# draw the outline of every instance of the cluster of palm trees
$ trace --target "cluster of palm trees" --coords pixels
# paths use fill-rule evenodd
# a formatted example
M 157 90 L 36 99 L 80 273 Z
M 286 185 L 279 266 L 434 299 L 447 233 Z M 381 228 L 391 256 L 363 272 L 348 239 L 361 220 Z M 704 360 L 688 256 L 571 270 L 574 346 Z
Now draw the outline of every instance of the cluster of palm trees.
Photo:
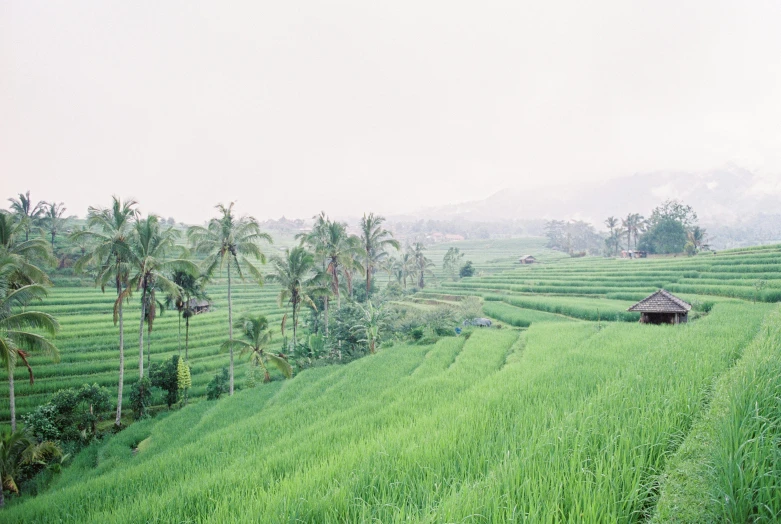
M 261 367 L 268 378 L 267 362 L 276 365 L 288 378 L 293 372 L 284 355 L 265 351 L 271 336 L 264 316 L 245 314 L 234 321 L 232 293 L 236 278 L 263 284 L 261 265 L 268 261 L 260 245 L 272 243 L 272 238 L 261 230 L 256 218 L 236 216 L 233 204 L 217 206 L 218 215 L 203 226 L 190 227 L 184 235 L 154 214 L 142 218 L 136 201 L 114 198 L 108 207 L 89 207 L 85 226 L 71 232 L 68 239 L 79 248 L 75 271 L 91 275 L 104 293 L 108 287 L 116 294 L 112 315 L 119 332 L 119 370 L 115 424 L 121 426 L 125 360 L 125 306 L 135 293 L 140 300 L 138 368 L 140 380 L 145 375 L 144 342 L 150 344 L 153 325 L 162 308 L 174 308 L 179 313 L 179 346 L 181 352 L 182 324 L 185 320 L 184 349 L 188 361 L 189 325 L 195 299 L 206 298 L 205 287 L 218 273 L 226 277 L 228 309 L 227 341 L 221 347 L 229 353 L 229 394 L 234 393 L 234 351 L 251 352 L 253 364 Z M 279 304 L 290 306 L 293 348 L 298 344 L 298 327 L 301 307 L 323 308 L 326 338 L 328 334 L 328 307 L 335 300 L 338 309 L 344 299 L 353 300 L 358 276 L 365 277 L 366 297 L 372 292 L 372 275 L 383 269 L 405 286 L 410 276 L 422 288 L 432 265 L 420 243 L 409 247 L 399 260 L 389 256 L 388 249 L 400 250 L 400 244 L 384 226 L 384 217 L 369 213 L 361 218 L 358 234 L 350 234 L 346 223 L 330 220 L 323 212 L 315 218 L 313 230 L 298 237 L 300 244 L 271 259 L 266 279 L 280 285 Z M 56 320 L 49 315 L 23 310 L 31 301 L 46 295 L 45 286 L 51 283 L 39 265 L 53 263 L 52 245 L 39 235 L 29 235 L 46 214 L 53 225 L 65 211 L 63 204 L 31 203 L 29 192 L 12 201 L 13 214 L 0 212 L 0 356 L 9 373 L 12 424 L 15 428 L 13 370 L 18 360 L 26 364 L 27 350 L 41 350 L 57 356 L 57 348 L 38 332 L 42 330 L 52 335 L 59 329 Z M 368 345 L 375 348 L 378 313 L 372 308 L 366 310 L 368 327 L 363 331 Z M 50 229 L 52 243 L 60 225 Z M 281 326 L 283 334 L 288 320 L 286 313 Z M 234 339 L 234 328 L 240 332 L 239 340 Z M 193 255 L 203 259 L 199 265 L 193 259 Z
M 622 245 L 622 239 L 626 238 L 626 249 L 633 249 L 633 245 L 632 241 L 634 238 L 634 249 L 636 249 L 638 244 L 639 235 L 644 232 L 647 224 L 644 217 L 637 213 L 629 213 L 625 218 L 621 219 L 611 216 L 604 221 L 609 230 L 609 236 L 606 240 L 606 245 L 610 253 L 617 254 Z
M 29 240 L 31 231 L 38 230 L 46 231 L 51 236 L 51 245 L 54 246 L 56 235 L 60 232 L 65 220 L 64 216 L 66 209 L 63 203 L 40 201 L 34 204 L 30 195 L 30 190 L 25 193 L 18 195 L 18 198 L 9 198 L 11 211 L 20 219 L 19 221 L 25 235 L 25 241 Z
M 607 227 L 609 231 L 609 236 L 605 241 L 606 247 L 609 254 L 617 255 L 622 246 L 622 240 L 626 238 L 626 249 L 637 249 L 639 240 L 641 234 L 649 230 L 653 225 L 653 219 L 647 220 L 641 215 L 637 213 L 631 213 L 621 220 L 613 216 L 608 217 L 604 223 Z M 705 230 L 699 226 L 686 227 L 686 239 L 694 252 L 698 252 L 703 249 L 709 249 L 707 242 L 707 235 Z
M 404 291 L 408 289 L 408 281 L 419 288 L 424 288 L 426 284 L 426 277 L 434 277 L 433 268 L 434 264 L 425 254 L 426 248 L 422 243 L 417 242 L 410 245 L 408 245 L 404 253 L 400 254 L 399 258 L 391 257 L 387 257 L 380 266 L 388 275 L 388 283 L 394 278 Z

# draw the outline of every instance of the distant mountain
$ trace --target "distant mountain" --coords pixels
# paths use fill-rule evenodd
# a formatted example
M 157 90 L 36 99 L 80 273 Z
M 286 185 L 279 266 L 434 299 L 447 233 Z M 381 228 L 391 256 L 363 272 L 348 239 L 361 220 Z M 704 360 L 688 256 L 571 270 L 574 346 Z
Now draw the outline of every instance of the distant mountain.
M 633 212 L 648 216 L 652 209 L 668 198 L 676 198 L 693 207 L 698 214 L 702 224 L 736 224 L 762 213 L 771 214 L 781 212 L 781 177 L 760 175 L 734 165 L 730 164 L 720 168 L 702 172 L 661 171 L 637 174 L 594 185 L 580 184 L 543 189 L 525 190 L 521 188 L 502 190 L 483 200 L 425 209 L 415 214 L 418 218 L 461 219 L 480 221 L 495 221 L 539 218 L 554 219 L 581 219 L 592 223 L 600 230 L 605 218 L 610 215 L 621 217 Z

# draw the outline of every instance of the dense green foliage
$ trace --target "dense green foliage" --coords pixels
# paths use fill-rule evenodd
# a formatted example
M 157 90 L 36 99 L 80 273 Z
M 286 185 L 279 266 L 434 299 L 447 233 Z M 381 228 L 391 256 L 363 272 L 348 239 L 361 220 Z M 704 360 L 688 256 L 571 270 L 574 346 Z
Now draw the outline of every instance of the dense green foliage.
M 68 445 L 71 450 L 91 440 L 96 434 L 96 426 L 102 415 L 111 409 L 110 395 L 107 389 L 96 384 L 90 385 L 85 384 L 79 389 L 74 388 L 61 390 L 54 394 L 48 402 L 22 418 L 28 432 L 39 441 L 57 441 Z

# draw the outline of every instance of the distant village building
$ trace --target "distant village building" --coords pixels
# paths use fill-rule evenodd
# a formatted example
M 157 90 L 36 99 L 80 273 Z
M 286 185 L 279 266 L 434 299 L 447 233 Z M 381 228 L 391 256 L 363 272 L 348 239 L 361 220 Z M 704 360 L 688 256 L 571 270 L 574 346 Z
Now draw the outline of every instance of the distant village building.
M 530 255 L 524 255 L 519 258 L 519 263 L 524 264 L 529 264 L 536 263 L 536 259 L 534 256 Z
M 211 311 L 211 305 L 210 301 L 191 298 L 188 303 L 188 307 L 195 315 L 202 313 Z
M 652 324 L 675 324 L 686 323 L 688 320 L 688 313 L 692 307 L 691 305 L 663 289 L 659 290 L 629 308 L 628 311 L 641 313 L 640 323 Z
M 640 250 L 623 250 L 621 253 L 622 258 L 627 258 L 631 259 L 636 258 L 647 258 L 649 252 Z
M 436 231 L 426 236 L 427 240 L 435 242 L 448 242 L 461 241 L 465 240 L 465 236 L 458 234 L 444 234 L 440 232 Z

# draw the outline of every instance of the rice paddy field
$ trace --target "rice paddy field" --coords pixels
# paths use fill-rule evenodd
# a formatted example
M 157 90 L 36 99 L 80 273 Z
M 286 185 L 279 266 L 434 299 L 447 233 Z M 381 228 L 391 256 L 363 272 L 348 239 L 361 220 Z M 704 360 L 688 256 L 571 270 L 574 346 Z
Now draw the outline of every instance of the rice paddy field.
M 478 270 L 478 275 L 453 282 L 440 273 L 434 285 L 411 296 L 418 307 L 457 301 L 467 295 L 482 297 L 484 314 L 496 321 L 494 328 L 473 330 L 426 345 L 397 344 L 346 365 L 309 368 L 288 381 L 275 381 L 218 401 L 204 401 L 134 424 L 105 442 L 91 445 L 38 496 L 11 500 L 2 522 L 734 522 L 773 522 L 781 519 L 781 317 L 777 301 L 781 300 L 781 245 L 690 257 L 625 260 L 568 257 L 546 250 L 537 238 L 456 243 Z M 42 307 L 60 318 L 62 363 L 33 362 L 39 378 L 33 388 L 17 382 L 19 408 L 34 406 L 58 388 L 94 381 L 115 389 L 116 332 L 110 316 L 112 297 L 92 288 L 56 288 Z M 190 347 L 195 395 L 201 395 L 209 379 L 228 359 L 215 348 L 223 339 L 227 315 L 225 294 L 218 284 L 210 290 L 217 310 L 192 318 Z M 625 309 L 660 286 L 695 304 L 690 323 L 677 326 L 643 326 Z M 235 311 L 260 310 L 276 321 L 282 317 L 273 287 L 240 286 Z M 177 316 L 169 311 L 155 323 L 151 360 L 164 359 L 177 351 Z M 129 307 L 127 325 L 128 385 L 137 379 L 138 311 Z M 448 246 L 439 244 L 428 251 L 438 265 Z M 540 263 L 521 267 L 515 260 L 521 255 L 533 254 Z

